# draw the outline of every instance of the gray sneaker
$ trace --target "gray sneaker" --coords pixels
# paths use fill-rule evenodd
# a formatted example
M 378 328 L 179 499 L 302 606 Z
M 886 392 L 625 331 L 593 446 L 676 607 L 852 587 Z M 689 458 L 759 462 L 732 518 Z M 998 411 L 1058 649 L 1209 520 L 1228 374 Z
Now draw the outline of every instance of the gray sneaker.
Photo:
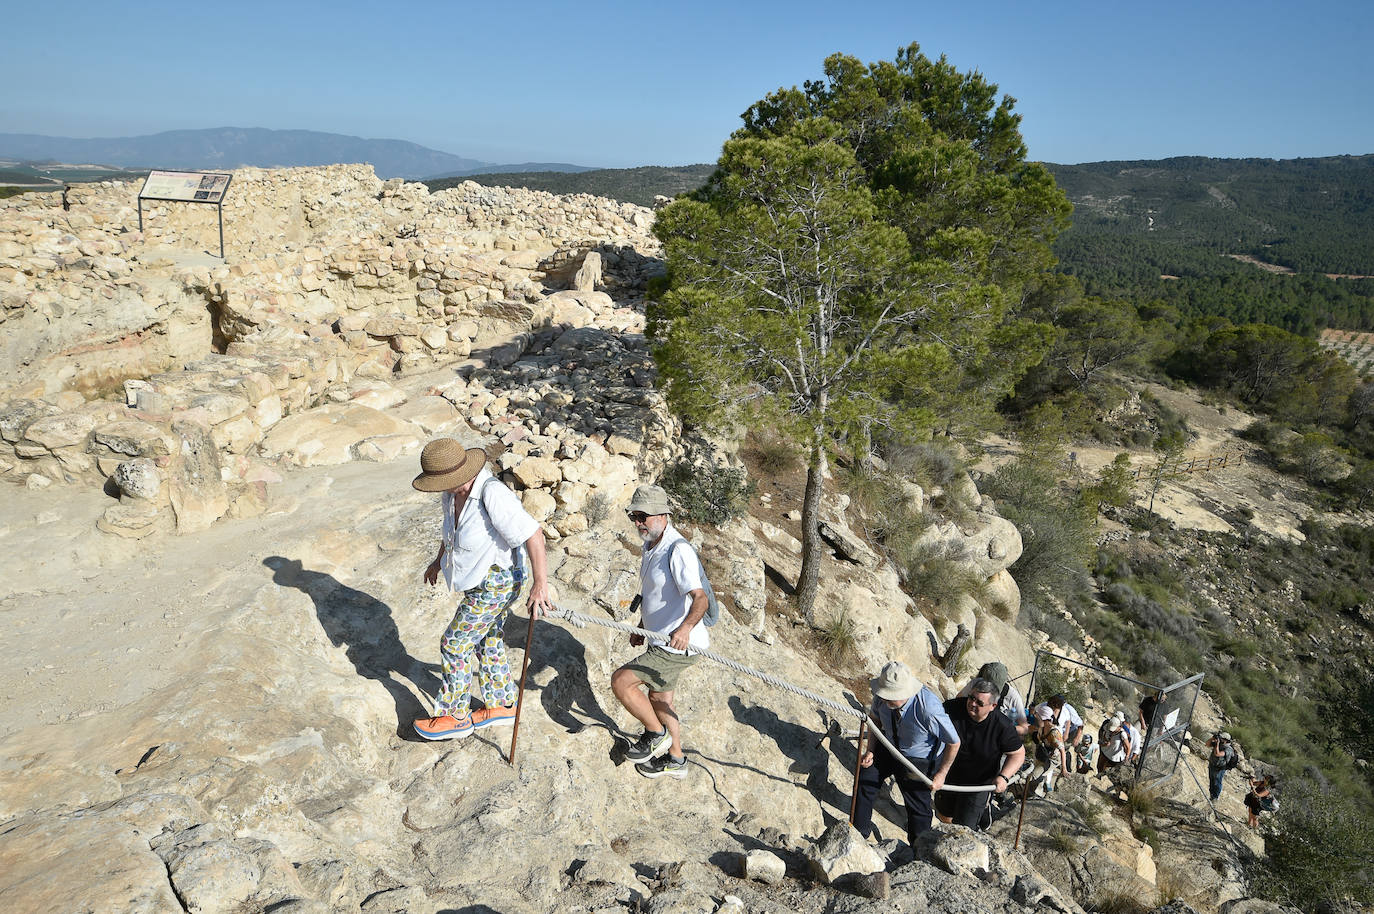
M 665 730 L 656 734 L 644 733 L 626 750 L 626 759 L 637 763 L 649 760 L 661 753 L 671 745 L 671 736 Z
M 637 764 L 635 769 L 642 775 L 649 778 L 657 778 L 663 776 L 667 776 L 677 779 L 684 779 L 688 776 L 686 759 L 675 759 L 670 755 L 665 755 Z

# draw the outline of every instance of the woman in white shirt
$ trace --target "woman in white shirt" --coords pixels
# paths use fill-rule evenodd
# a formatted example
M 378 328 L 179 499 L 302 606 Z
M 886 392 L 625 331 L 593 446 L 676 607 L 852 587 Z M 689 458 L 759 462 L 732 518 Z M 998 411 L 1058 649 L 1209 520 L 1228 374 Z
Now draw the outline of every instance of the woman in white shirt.
M 448 590 L 461 595 L 454 618 L 441 639 L 442 683 L 432 717 L 413 722 L 418 735 L 431 740 L 460 739 L 483 727 L 513 724 L 517 694 L 506 658 L 503 627 L 507 611 L 517 598 L 525 576 L 521 546 L 528 552 L 532 585 L 527 604 L 532 614 L 551 607 L 548 592 L 543 532 L 536 521 L 525 511 L 516 496 L 487 470 L 485 453 L 479 448 L 464 449 L 460 443 L 448 438 L 431 441 L 421 453 L 422 473 L 411 482 L 416 490 L 440 493 L 444 519 L 439 553 L 424 574 L 425 583 L 436 584 L 441 574 Z M 471 684 L 475 675 L 484 707 L 469 714 Z

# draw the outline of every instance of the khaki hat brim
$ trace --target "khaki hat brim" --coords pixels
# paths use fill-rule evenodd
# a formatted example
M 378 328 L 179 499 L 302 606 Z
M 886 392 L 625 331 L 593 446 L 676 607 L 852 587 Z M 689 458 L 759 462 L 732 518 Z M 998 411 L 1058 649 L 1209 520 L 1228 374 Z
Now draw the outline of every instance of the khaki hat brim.
M 418 491 L 435 493 L 447 491 L 463 485 L 476 477 L 486 462 L 486 454 L 481 448 L 467 448 L 464 454 L 464 459 L 456 467 L 446 468 L 432 472 L 423 472 L 412 480 L 412 487 Z

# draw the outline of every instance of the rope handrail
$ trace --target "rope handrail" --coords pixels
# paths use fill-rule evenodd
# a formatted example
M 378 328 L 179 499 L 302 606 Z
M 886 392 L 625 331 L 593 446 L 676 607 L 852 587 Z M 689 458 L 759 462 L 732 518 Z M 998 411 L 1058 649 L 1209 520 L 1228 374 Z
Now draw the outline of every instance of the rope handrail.
M 875 738 L 923 784 L 931 787 L 932 781 L 887 739 L 880 726 L 854 696 L 848 696 L 854 704 L 844 705 L 803 689 L 772 674 L 748 666 L 707 649 L 690 648 L 689 653 L 701 656 L 737 672 L 752 676 L 776 687 L 838 713 L 849 714 L 868 724 L 867 733 Z M 544 610 L 544 616 L 559 618 L 578 628 L 593 624 L 632 635 L 639 635 L 650 641 L 666 645 L 670 639 L 666 635 L 612 620 L 588 616 L 554 603 L 552 609 Z M 995 784 L 984 786 L 946 784 L 941 790 L 957 793 L 979 793 L 996 789 Z

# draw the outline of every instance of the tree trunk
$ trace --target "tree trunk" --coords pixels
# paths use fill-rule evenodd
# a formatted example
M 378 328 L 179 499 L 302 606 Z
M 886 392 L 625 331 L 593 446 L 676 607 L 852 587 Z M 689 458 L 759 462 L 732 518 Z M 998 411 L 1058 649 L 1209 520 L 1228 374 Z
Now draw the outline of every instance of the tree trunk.
M 963 623 L 959 623 L 955 634 L 943 656 L 939 658 L 942 671 L 946 677 L 954 677 L 957 671 L 959 661 L 971 643 L 971 634 Z
M 801 518 L 802 536 L 802 563 L 797 586 L 797 603 L 800 611 L 809 624 L 817 624 L 814 613 L 822 554 L 822 542 L 819 532 L 820 513 L 823 478 L 827 464 L 824 448 L 816 444 L 813 449 L 809 463 Z

